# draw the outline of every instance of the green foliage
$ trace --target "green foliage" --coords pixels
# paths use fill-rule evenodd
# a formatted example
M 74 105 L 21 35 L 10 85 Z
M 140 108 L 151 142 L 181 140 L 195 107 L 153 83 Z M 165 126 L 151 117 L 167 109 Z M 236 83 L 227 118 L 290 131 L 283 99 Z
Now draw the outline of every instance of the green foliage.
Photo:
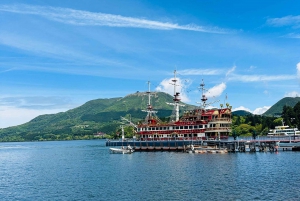
M 235 141 L 236 139 L 239 135 L 236 131 L 237 130 L 232 130 L 232 136 L 234 139 Z
M 282 125 L 283 118 L 278 118 L 273 121 L 273 122 L 275 126 L 279 126 Z
M 236 133 L 237 134 L 232 133 L 233 138 L 235 136 L 233 135 L 242 136 L 253 136 L 253 132 L 254 130 L 256 135 L 255 137 L 259 135 L 267 135 L 268 131 L 276 126 L 278 122 L 273 120 L 277 119 L 276 118 L 257 115 L 253 115 L 241 116 L 233 115 L 232 120 L 232 128 Z
M 276 126 L 282 125 L 283 123 L 291 127 L 296 127 L 300 128 L 300 102 L 297 102 L 294 107 L 288 106 L 286 105 L 282 107 L 282 114 L 280 118 L 266 116 L 254 115 L 241 116 L 233 115 L 232 122 L 232 128 L 237 134 L 238 135 L 250 136 L 256 137 L 258 135 L 267 135 L 268 131 Z M 236 134 L 232 133 L 233 137 Z M 255 132 L 255 136 L 254 135 L 254 130 Z
M 291 127 L 297 127 L 299 130 L 300 126 L 300 102 L 298 102 L 294 107 L 286 106 L 283 107 L 282 116 L 283 122 L 287 125 Z

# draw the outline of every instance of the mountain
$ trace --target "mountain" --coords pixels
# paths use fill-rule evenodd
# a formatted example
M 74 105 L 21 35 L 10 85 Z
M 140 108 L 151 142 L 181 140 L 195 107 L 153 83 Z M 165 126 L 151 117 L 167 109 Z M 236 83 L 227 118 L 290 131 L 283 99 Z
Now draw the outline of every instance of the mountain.
M 120 118 L 122 116 L 132 117 L 132 121 L 137 123 L 145 118 L 146 113 L 142 111 L 146 109 L 148 102 L 148 97 L 143 93 L 136 92 L 138 93 L 131 94 L 124 97 L 105 99 L 98 99 L 89 101 L 81 106 L 67 111 L 54 114 L 41 115 L 22 125 L 1 129 L 0 130 L 0 141 L 21 141 L 44 140 L 58 140 L 81 139 L 92 138 L 94 133 L 101 132 L 110 134 L 114 133 L 119 127 L 121 125 Z M 156 92 L 151 98 L 153 108 L 158 111 L 157 116 L 160 117 L 169 117 L 172 113 L 173 106 L 165 103 L 168 102 L 173 102 L 173 98 L 171 95 L 161 92 Z M 195 106 L 185 104 L 185 110 L 193 109 Z
M 263 115 L 268 116 L 274 116 L 281 115 L 283 107 L 284 105 L 293 107 L 300 101 L 300 97 L 286 97 L 280 100 L 266 111 Z
M 235 110 L 237 111 L 233 111 L 232 114 L 232 115 L 243 116 L 252 115 L 252 113 L 244 110 Z

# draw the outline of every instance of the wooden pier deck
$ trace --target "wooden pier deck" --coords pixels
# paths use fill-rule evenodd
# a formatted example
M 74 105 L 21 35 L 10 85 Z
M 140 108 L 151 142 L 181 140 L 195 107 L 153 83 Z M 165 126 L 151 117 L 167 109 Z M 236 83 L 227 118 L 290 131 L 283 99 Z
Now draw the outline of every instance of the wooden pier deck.
M 146 152 L 162 151 L 166 151 L 183 152 L 188 150 L 191 145 L 198 146 L 213 146 L 219 149 L 225 149 L 229 152 L 244 152 L 248 151 L 252 152 L 261 151 L 268 151 L 272 152 L 281 150 L 284 151 L 300 151 L 300 139 L 282 138 L 279 139 L 275 138 L 269 138 L 257 139 L 247 138 L 249 139 L 233 140 L 175 140 L 153 141 L 140 141 L 128 140 L 124 141 L 120 140 L 119 141 L 113 140 L 112 141 L 108 140 L 105 145 L 110 147 L 117 146 L 127 146 L 129 145 L 134 148 L 135 151 Z

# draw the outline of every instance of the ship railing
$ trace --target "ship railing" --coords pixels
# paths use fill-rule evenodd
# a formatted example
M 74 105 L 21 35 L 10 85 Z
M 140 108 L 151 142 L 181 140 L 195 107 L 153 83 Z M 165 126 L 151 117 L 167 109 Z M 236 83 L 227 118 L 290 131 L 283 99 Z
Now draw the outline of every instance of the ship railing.
M 211 119 L 210 122 L 214 122 L 221 121 L 231 122 L 232 121 L 231 118 L 213 118 L 215 119 Z
M 206 128 L 206 131 L 221 130 L 226 130 L 230 131 L 232 129 L 229 127 L 212 127 L 210 128 Z
M 192 130 L 186 129 L 179 130 L 181 129 L 177 130 L 169 130 L 147 131 L 139 131 L 138 134 L 141 135 L 148 135 L 165 134 L 171 134 L 173 133 L 184 134 L 197 133 L 201 133 L 205 131 L 205 129 L 190 129 Z
M 161 138 L 141 138 L 140 141 L 196 141 L 207 140 L 206 137 L 165 137 Z

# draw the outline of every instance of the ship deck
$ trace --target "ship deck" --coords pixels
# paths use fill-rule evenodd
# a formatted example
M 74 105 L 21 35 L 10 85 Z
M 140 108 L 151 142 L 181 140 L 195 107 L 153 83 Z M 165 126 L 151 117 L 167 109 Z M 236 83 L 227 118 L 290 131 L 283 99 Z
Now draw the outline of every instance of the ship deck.
M 124 141 L 120 140 L 108 140 L 105 145 L 109 147 L 118 146 L 126 146 L 130 145 L 136 151 L 176 151 L 180 152 L 182 151 L 186 151 L 190 145 L 203 146 L 214 146 L 219 149 L 226 149 L 230 152 L 236 152 L 234 151 L 244 152 L 249 151 L 253 152 L 258 151 L 277 151 L 281 150 L 285 151 L 287 150 L 300 151 L 300 138 L 294 138 L 296 139 L 286 138 L 271 138 L 255 139 L 249 138 L 237 140 L 175 140 L 164 140 L 146 141 L 128 140 Z

